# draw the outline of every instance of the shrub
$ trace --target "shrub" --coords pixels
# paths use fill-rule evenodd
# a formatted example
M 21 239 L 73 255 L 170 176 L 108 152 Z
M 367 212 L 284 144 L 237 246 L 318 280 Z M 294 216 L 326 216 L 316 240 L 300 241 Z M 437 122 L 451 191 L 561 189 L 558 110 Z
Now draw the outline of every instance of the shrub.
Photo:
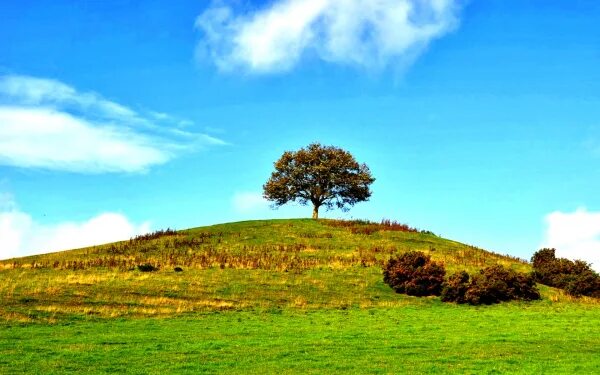
M 563 258 L 556 258 L 555 253 L 555 249 L 544 248 L 536 252 L 532 257 L 535 279 L 539 282 L 549 286 L 563 289 L 569 294 L 575 296 L 590 296 L 600 298 L 600 275 L 591 269 L 590 265 L 584 261 L 578 260 L 573 261 Z
M 475 305 L 484 304 L 490 304 L 517 299 L 522 300 L 535 300 L 540 298 L 540 294 L 535 285 L 534 277 L 516 272 L 499 265 L 480 270 L 479 274 L 473 276 L 464 297 L 466 303 Z
M 573 275 L 568 282 L 564 288 L 567 293 L 573 296 L 579 297 L 582 296 L 589 296 L 597 298 L 600 298 L 600 278 L 597 273 L 590 270 L 587 270 L 577 275 Z
M 534 268 L 540 268 L 556 260 L 555 253 L 555 249 L 551 248 L 543 248 L 536 252 L 533 256 L 531 260 Z
M 477 274 L 470 278 L 468 273 L 464 271 L 453 274 L 444 284 L 441 296 L 442 301 L 447 302 L 467 303 L 475 305 L 484 304 L 490 304 L 517 299 L 520 300 L 535 300 L 540 298 L 539 290 L 537 290 L 533 276 L 515 272 L 502 266 L 498 265 L 483 269 Z
M 431 261 L 430 257 L 421 252 L 408 252 L 401 255 L 388 261 L 384 268 L 384 281 L 398 293 L 404 293 L 409 295 L 418 296 L 440 295 L 445 274 L 445 270 L 443 265 Z
M 141 264 L 137 266 L 137 269 L 141 272 L 153 272 L 158 270 L 159 269 L 151 264 L 147 263 L 145 264 Z
M 183 269 L 180 267 L 175 267 L 174 270 L 174 272 L 183 272 Z
M 443 285 L 441 296 L 441 300 L 444 302 L 449 302 L 466 303 L 465 295 L 469 287 L 469 282 L 470 278 L 469 274 L 465 271 L 461 271 L 454 274 L 449 277 L 447 281 Z

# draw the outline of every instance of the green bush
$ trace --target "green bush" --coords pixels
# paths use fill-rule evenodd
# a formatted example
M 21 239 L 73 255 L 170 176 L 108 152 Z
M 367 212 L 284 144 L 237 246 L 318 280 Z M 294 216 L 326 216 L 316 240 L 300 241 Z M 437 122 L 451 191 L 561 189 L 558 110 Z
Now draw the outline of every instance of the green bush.
M 445 274 L 445 270 L 443 265 L 431 261 L 430 256 L 420 252 L 410 252 L 399 255 L 397 258 L 390 259 L 384 267 L 384 281 L 398 293 L 402 293 L 415 296 L 419 296 L 440 295 Z

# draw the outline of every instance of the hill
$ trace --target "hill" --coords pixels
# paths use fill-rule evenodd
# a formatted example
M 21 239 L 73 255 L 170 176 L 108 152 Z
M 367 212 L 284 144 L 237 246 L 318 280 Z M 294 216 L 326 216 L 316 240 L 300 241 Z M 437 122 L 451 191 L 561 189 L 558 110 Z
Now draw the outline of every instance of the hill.
M 5 318 L 27 320 L 40 318 L 54 320 L 61 319 L 63 315 L 134 316 L 162 315 L 210 309 L 295 306 L 308 308 L 354 306 L 386 306 L 404 302 L 381 282 L 381 266 L 392 255 L 410 250 L 424 251 L 445 264 L 449 271 L 464 269 L 471 271 L 488 265 L 501 264 L 522 271 L 529 271 L 529 265 L 518 259 L 493 253 L 443 238 L 393 222 L 377 223 L 349 221 L 299 219 L 294 220 L 252 221 L 224 224 L 178 231 L 164 230 L 118 243 L 2 261 L 4 287 L 11 289 L 0 312 Z M 136 269 L 141 265 L 149 265 L 159 270 L 148 274 Z M 181 268 L 184 272 L 174 272 L 175 267 Z
M 571 299 L 558 290 L 541 286 L 543 300 L 529 303 L 517 302 L 478 307 L 441 303 L 437 297 L 419 298 L 396 294 L 382 280 L 381 265 L 392 255 L 410 250 L 422 250 L 445 265 L 449 273 L 464 269 L 470 271 L 498 263 L 526 273 L 531 268 L 527 262 L 456 242 L 394 222 L 370 223 L 361 221 L 309 220 L 273 220 L 231 223 L 177 231 L 167 230 L 112 244 L 0 261 L 0 373 L 63 373 L 67 372 L 172 373 L 269 373 L 282 372 L 305 373 L 378 373 L 463 372 L 590 373 L 600 365 L 600 304 L 592 298 Z M 158 269 L 152 272 L 140 271 L 145 267 Z

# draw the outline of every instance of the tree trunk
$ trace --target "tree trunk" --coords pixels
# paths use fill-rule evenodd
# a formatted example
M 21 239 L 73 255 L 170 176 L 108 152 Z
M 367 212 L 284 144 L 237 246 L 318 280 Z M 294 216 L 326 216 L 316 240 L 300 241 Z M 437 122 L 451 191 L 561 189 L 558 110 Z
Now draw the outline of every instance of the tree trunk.
M 318 214 L 319 206 L 315 205 L 313 207 L 313 211 L 312 218 L 314 219 L 318 219 Z

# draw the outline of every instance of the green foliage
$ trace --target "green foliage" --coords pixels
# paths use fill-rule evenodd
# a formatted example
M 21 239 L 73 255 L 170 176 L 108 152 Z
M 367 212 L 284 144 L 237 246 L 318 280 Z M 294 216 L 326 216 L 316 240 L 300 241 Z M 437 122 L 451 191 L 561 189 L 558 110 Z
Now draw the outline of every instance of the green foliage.
M 536 252 L 532 258 L 532 262 L 534 270 L 534 274 L 537 281 L 546 285 L 563 289 L 569 294 L 576 297 L 583 296 L 588 296 L 600 298 L 600 275 L 590 268 L 588 263 L 578 260 L 573 261 L 563 258 L 556 258 L 555 253 L 556 249 L 544 248 Z
M 383 270 L 384 282 L 389 285 L 398 293 L 402 293 L 415 296 L 420 296 L 439 295 L 444 281 L 445 271 L 444 267 L 440 264 L 431 261 L 431 257 L 421 252 L 415 252 L 411 251 L 389 260 Z
M 305 205 L 310 202 L 313 206 L 313 218 L 317 218 L 319 208 L 323 206 L 330 210 L 334 206 L 344 210 L 359 202 L 368 200 L 371 194 L 369 187 L 375 180 L 366 164 L 359 164 L 349 152 L 333 146 L 323 146 L 318 143 L 314 143 L 297 151 L 286 151 L 279 160 L 274 163 L 275 170 L 263 187 L 264 197 L 269 200 L 273 201 L 277 207 L 293 201 Z

